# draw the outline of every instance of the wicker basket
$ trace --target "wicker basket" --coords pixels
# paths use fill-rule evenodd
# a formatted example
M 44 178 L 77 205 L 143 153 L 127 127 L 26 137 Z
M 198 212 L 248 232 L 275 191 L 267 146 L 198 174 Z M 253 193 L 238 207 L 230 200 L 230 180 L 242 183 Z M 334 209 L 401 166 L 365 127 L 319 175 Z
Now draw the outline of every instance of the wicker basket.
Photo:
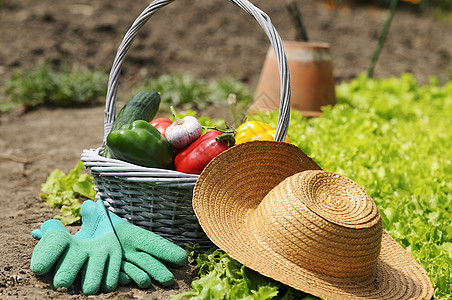
M 108 84 L 104 122 L 104 134 L 102 146 L 96 149 L 84 150 L 80 159 L 93 175 L 98 199 L 102 200 L 108 209 L 131 223 L 154 232 L 182 246 L 186 244 L 198 244 L 203 248 L 211 248 L 212 244 L 200 227 L 192 207 L 192 194 L 198 175 L 188 174 L 170 170 L 142 167 L 119 160 L 104 158 L 102 154 L 106 142 L 106 138 L 112 127 L 116 112 L 116 103 L 119 73 L 127 52 L 139 30 L 158 9 L 175 0 L 155 0 L 142 12 L 129 29 L 119 47 L 111 70 Z M 268 36 L 278 60 L 281 84 L 281 99 L 277 131 L 275 140 L 283 141 L 286 135 L 289 121 L 290 109 L 290 79 L 286 58 L 280 37 L 266 14 L 246 0 L 229 0 L 253 16 Z

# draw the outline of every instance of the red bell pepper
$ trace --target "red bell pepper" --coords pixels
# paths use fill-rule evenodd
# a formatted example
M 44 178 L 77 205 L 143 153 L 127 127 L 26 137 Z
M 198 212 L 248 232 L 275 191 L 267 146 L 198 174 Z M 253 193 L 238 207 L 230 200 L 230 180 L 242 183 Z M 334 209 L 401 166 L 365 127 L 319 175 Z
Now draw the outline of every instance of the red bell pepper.
M 156 118 L 149 122 L 152 125 L 165 137 L 165 132 L 168 127 L 174 122 L 167 118 Z
M 235 145 L 235 140 L 231 134 L 223 133 L 217 130 L 213 130 L 206 133 L 192 143 L 177 154 L 174 163 L 177 171 L 192 174 L 201 174 L 202 171 L 211 160 L 219 154 L 231 147 Z

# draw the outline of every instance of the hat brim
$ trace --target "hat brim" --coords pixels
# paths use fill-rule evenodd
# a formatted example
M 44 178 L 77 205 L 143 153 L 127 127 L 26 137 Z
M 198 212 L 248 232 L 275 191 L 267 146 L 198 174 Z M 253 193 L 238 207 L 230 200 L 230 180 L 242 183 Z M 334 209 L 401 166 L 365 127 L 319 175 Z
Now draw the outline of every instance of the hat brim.
M 254 141 L 235 146 L 219 155 L 204 169 L 195 186 L 193 200 L 193 207 L 200 224 L 211 241 L 230 256 L 251 269 L 294 288 L 316 296 L 335 299 L 414 299 L 431 298 L 433 294 L 433 286 L 426 272 L 407 251 L 388 234 L 383 232 L 381 248 L 374 277 L 367 282 L 355 282 L 336 278 L 303 268 L 280 255 L 260 242 L 245 221 L 268 192 L 289 176 L 308 170 L 322 170 L 319 166 L 296 146 L 280 142 Z

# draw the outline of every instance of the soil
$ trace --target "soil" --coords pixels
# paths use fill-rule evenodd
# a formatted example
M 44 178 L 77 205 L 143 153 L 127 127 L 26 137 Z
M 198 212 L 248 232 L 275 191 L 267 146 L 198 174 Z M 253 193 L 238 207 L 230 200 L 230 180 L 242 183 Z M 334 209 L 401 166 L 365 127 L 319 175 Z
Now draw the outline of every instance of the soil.
M 31 231 L 59 212 L 42 203 L 39 198 L 40 187 L 51 171 L 57 168 L 67 172 L 75 166 L 83 149 L 99 147 L 103 133 L 103 107 L 62 109 L 42 108 L 28 113 L 4 115 L 0 119 L 0 299 L 75 299 L 92 298 L 83 295 L 77 285 L 67 290 L 54 290 L 51 276 L 35 276 L 29 269 L 30 258 L 36 242 L 31 236 Z M 224 0 L 180 0 L 162 9 L 143 27 L 128 54 L 120 81 L 121 92 L 127 94 L 128 87 L 140 80 L 138 74 L 143 67 L 151 77 L 176 71 L 191 74 L 199 78 L 218 79 L 230 75 L 254 88 L 257 82 L 268 46 L 267 38 L 255 21 L 239 8 Z M 5 0 L 0 2 L 0 80 L 9 78 L 17 68 L 32 70 L 39 61 L 51 63 L 55 67 L 76 64 L 109 72 L 117 48 L 124 34 L 139 13 L 149 4 L 145 1 L 68 0 L 52 1 Z M 299 4 L 310 40 L 330 43 L 334 64 L 334 75 L 337 82 L 350 79 L 367 70 L 387 13 L 382 7 L 343 5 L 335 8 L 319 0 L 300 0 Z M 444 82 L 452 75 L 452 26 L 435 21 L 429 14 L 401 6 L 395 15 L 386 42 L 375 70 L 375 76 L 383 77 L 396 76 L 409 71 L 422 84 L 427 82 L 432 75 Z M 145 291 L 133 286 L 119 287 L 114 293 L 96 295 L 99 299 L 168 299 L 170 295 L 187 290 L 196 273 L 194 265 L 173 269 L 177 282 L 169 288 L 154 285 Z M 282 1 L 261 0 L 253 2 L 268 14 L 283 39 L 293 39 L 296 32 Z M 214 117 L 225 112 L 211 107 L 204 114 Z

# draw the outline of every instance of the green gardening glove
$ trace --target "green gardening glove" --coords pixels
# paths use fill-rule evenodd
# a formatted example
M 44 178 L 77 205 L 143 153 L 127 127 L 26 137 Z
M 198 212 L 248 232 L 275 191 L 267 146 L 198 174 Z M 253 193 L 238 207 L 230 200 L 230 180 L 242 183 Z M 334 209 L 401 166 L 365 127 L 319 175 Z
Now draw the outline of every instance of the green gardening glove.
M 32 236 L 39 241 L 32 254 L 30 268 L 37 275 L 47 274 L 55 265 L 55 272 L 53 284 L 56 288 L 63 287 L 67 288 L 71 286 L 80 272 L 81 276 L 81 284 L 82 292 L 87 295 L 96 294 L 100 290 L 104 292 L 114 291 L 118 283 L 122 257 L 121 246 L 115 234 L 102 201 L 85 201 L 81 207 L 82 225 L 80 231 L 74 235 L 70 234 L 59 220 L 50 219 L 44 222 L 39 229 L 33 231 Z
M 140 289 L 148 288 L 151 284 L 151 278 L 165 286 L 170 286 L 174 281 L 174 275 L 169 271 L 164 262 L 178 266 L 185 266 L 188 262 L 188 255 L 184 249 L 164 238 L 150 231 L 143 229 L 128 222 L 108 210 L 110 219 L 112 223 L 123 250 L 123 261 L 120 269 L 132 279 Z

